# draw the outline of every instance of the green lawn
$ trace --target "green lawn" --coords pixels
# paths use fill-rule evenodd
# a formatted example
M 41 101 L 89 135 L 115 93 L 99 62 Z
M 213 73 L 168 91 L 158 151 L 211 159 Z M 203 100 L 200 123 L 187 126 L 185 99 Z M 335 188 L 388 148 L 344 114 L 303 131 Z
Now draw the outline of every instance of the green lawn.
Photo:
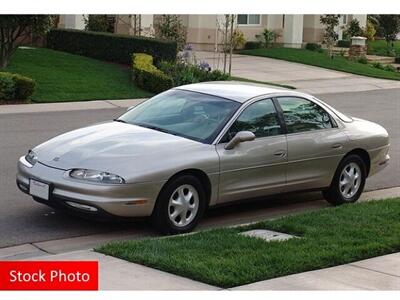
M 352 61 L 340 56 L 336 56 L 333 60 L 324 52 L 322 53 L 303 49 L 281 48 L 269 48 L 265 49 L 243 50 L 239 52 L 242 54 L 267 57 L 316 66 L 350 73 L 372 77 L 396 80 L 400 80 L 400 73 L 396 72 L 392 72 L 375 68 L 373 66 Z
M 387 44 L 385 40 L 377 40 L 369 42 L 368 43 L 368 54 L 372 54 L 377 55 L 386 56 L 388 55 L 387 50 Z M 393 47 L 398 57 L 399 55 L 400 57 L 400 41 L 396 41 L 393 43 L 394 47 Z
M 400 251 L 400 198 L 395 199 L 374 201 L 328 208 L 316 211 L 263 222 L 244 227 L 226 228 L 203 231 L 190 235 L 116 242 L 105 245 L 95 250 L 102 253 L 176 274 L 214 285 L 226 288 L 286 275 L 348 263 L 359 260 Z M 293 234 L 301 237 L 281 242 L 266 242 L 260 239 L 237 235 L 244 230 L 263 228 Z
M 36 82 L 36 90 L 32 98 L 33 102 L 54 102 L 87 100 L 141 98 L 150 96 L 151 94 L 134 86 L 131 80 L 131 73 L 128 67 L 114 64 L 89 58 L 43 48 L 19 48 L 12 58 L 10 63 L 5 71 L 21 74 L 33 78 Z

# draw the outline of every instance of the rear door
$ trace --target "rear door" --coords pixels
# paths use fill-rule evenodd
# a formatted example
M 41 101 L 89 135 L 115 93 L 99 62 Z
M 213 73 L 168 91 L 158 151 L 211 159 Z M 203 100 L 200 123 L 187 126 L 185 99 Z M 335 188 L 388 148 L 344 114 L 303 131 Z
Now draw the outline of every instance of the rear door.
M 314 189 L 329 186 L 338 164 L 345 153 L 345 146 L 347 141 L 347 137 L 342 131 L 329 113 L 317 104 L 307 99 L 296 97 L 278 97 L 276 99 L 282 112 L 285 122 L 287 133 L 288 154 L 287 177 L 286 191 L 291 191 L 307 189 Z

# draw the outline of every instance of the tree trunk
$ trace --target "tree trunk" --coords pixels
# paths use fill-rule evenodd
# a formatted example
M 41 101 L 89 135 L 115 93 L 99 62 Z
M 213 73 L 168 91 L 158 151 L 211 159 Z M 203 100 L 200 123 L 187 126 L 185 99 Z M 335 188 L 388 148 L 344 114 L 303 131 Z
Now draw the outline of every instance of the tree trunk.
M 224 74 L 226 73 L 227 55 L 227 39 L 229 24 L 229 15 L 225 15 L 225 26 L 224 43 L 223 47 L 224 55 L 224 66 L 223 70 Z
M 229 65 L 229 76 L 231 75 L 232 63 L 233 46 L 234 32 L 233 28 L 234 24 L 234 15 L 231 15 L 231 21 L 230 19 L 231 24 L 230 31 L 230 48 Z
M 0 69 L 4 69 L 5 68 L 8 66 L 9 58 L 9 57 L 6 52 L 6 49 L 2 47 L 2 49 L 0 51 Z

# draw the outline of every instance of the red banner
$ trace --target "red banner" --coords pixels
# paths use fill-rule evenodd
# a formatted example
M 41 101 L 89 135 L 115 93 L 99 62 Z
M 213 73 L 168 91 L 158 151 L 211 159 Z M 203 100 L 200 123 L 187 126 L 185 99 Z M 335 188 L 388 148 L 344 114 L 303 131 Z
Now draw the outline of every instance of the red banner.
M 98 290 L 98 261 L 0 261 L 0 290 Z

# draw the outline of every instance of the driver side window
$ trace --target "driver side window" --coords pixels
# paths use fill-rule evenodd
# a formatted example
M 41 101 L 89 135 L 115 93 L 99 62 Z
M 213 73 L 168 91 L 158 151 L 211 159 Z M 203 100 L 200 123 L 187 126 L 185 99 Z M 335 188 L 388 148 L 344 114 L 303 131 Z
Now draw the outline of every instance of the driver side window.
M 255 134 L 256 138 L 278 135 L 282 133 L 281 128 L 276 110 L 274 105 L 271 99 L 264 99 L 256 102 L 250 105 L 244 110 L 225 135 L 221 142 L 227 142 L 231 140 L 239 131 L 250 131 Z

